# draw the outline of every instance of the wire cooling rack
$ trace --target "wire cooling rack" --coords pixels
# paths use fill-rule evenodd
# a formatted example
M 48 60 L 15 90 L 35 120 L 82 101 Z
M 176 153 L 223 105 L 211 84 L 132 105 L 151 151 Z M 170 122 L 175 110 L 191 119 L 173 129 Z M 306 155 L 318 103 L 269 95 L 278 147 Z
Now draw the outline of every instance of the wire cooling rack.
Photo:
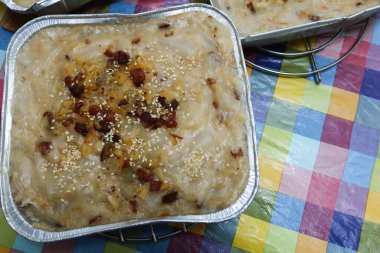
M 363 39 L 368 28 L 370 17 L 363 22 L 354 25 L 340 30 L 328 40 L 323 44 L 315 48 L 312 48 L 310 38 L 305 38 L 306 50 L 304 51 L 292 53 L 285 52 L 281 52 L 269 49 L 265 47 L 255 47 L 260 51 L 272 56 L 293 59 L 307 56 L 310 60 L 311 70 L 303 72 L 293 72 L 279 71 L 256 64 L 249 60 L 245 60 L 247 65 L 255 69 L 270 75 L 274 75 L 292 77 L 299 77 L 314 76 L 315 83 L 317 84 L 321 83 L 322 79 L 321 72 L 322 72 L 336 65 L 345 59 L 358 47 L 360 43 Z M 319 67 L 317 63 L 315 54 L 331 45 L 337 39 L 347 30 L 356 29 L 356 27 L 360 29 L 359 33 L 355 42 L 350 49 L 335 61 L 327 65 Z
M 336 65 L 345 59 L 357 48 L 364 37 L 368 27 L 370 19 L 368 18 L 363 22 L 352 26 L 345 29 L 341 29 L 328 40 L 318 47 L 312 48 L 310 38 L 305 38 L 306 47 L 306 51 L 292 53 L 282 52 L 269 49 L 265 47 L 257 47 L 258 50 L 272 56 L 294 59 L 307 56 L 310 61 L 311 70 L 303 72 L 289 72 L 279 71 L 261 66 L 246 59 L 246 64 L 254 68 L 267 74 L 291 77 L 297 77 L 314 76 L 316 84 L 321 83 L 322 79 L 321 72 L 322 72 Z M 145 235 L 135 235 L 137 234 L 142 234 L 134 228 L 122 229 L 99 234 L 109 239 L 123 243 L 128 242 L 154 242 L 174 236 L 181 233 L 187 232 L 189 226 L 194 225 L 182 223 L 178 224 L 169 224 L 161 223 L 154 225 L 148 225 L 142 226 L 149 232 L 143 233 Z M 356 40 L 352 47 L 334 62 L 324 66 L 318 66 L 315 54 L 331 45 L 337 39 L 346 31 L 354 28 L 359 28 L 360 30 Z M 170 232 L 156 232 L 163 227 L 169 228 Z
M 121 242 L 156 242 L 159 240 L 165 239 L 172 236 L 176 235 L 180 233 L 187 232 L 187 229 L 193 224 L 185 224 L 185 223 L 175 224 L 173 231 L 169 232 L 164 232 L 160 233 L 155 231 L 155 226 L 167 227 L 173 229 L 173 225 L 171 224 L 160 223 L 156 225 L 147 225 L 149 231 L 146 235 L 136 236 L 136 231 L 133 231 L 134 228 L 128 229 L 121 229 L 105 233 L 99 234 L 109 239 L 115 240 Z

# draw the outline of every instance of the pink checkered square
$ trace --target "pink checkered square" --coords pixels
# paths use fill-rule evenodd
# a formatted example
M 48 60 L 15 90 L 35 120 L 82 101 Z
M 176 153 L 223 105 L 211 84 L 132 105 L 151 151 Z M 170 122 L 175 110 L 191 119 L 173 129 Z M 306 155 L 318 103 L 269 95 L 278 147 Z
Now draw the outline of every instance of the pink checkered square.
M 279 191 L 302 200 L 306 200 L 307 195 L 312 174 L 312 172 L 301 168 L 298 168 L 287 164 L 283 170 L 281 182 Z
M 318 53 L 319 55 L 332 59 L 337 59 L 340 57 L 343 45 L 344 39 L 344 37 L 340 37 L 329 46 L 323 50 Z M 325 36 L 327 37 L 323 37 L 317 38 L 316 44 L 316 48 L 317 47 L 323 44 L 332 37 L 330 36 Z
M 346 159 L 348 154 L 348 150 L 337 146 L 322 142 L 321 142 L 317 156 L 316 161 L 314 168 L 314 172 L 338 179 L 341 179 L 345 165 Z

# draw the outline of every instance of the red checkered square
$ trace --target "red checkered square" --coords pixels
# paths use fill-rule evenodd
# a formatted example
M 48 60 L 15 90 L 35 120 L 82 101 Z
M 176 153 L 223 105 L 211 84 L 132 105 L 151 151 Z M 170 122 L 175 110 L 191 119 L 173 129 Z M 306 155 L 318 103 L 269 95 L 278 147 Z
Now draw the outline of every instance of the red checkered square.
M 136 6 L 135 13 L 139 13 L 154 10 L 159 9 L 164 7 L 164 0 L 139 0 L 138 2 L 137 0 Z
M 308 193 L 307 200 L 309 202 L 330 209 L 334 209 L 337 196 L 339 188 L 340 180 L 317 173 L 313 173 Z
M 350 145 L 350 140 L 353 126 L 353 122 L 343 119 L 332 116 L 328 114 L 327 114 L 322 134 L 321 141 L 334 145 L 348 149 L 349 149 Z
M 362 84 L 364 73 L 364 67 L 362 67 L 345 62 L 341 62 L 337 67 L 337 69 L 334 81 L 334 87 L 340 88 L 349 91 L 356 93 L 359 93 Z
M 354 52 L 347 57 L 344 61 L 345 63 L 349 63 L 356 66 L 365 67 L 366 63 L 366 59 L 368 52 L 370 44 L 369 42 L 363 41 L 362 41 Z M 356 38 L 349 37 L 345 37 L 344 40 L 342 49 L 341 54 L 341 56 L 345 54 L 354 44 L 356 40 Z

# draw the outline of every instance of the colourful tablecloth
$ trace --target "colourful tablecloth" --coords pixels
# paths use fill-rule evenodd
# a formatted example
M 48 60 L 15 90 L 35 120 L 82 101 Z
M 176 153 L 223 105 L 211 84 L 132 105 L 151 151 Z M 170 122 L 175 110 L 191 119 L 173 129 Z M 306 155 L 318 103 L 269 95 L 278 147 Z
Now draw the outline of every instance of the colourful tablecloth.
M 260 170 L 260 185 L 256 198 L 246 211 L 239 217 L 223 223 L 193 226 L 188 233 L 175 236 L 157 243 L 119 244 L 95 235 L 59 242 L 42 244 L 29 241 L 18 235 L 9 227 L 0 211 L 0 253 L 11 252 L 163 252 L 296 252 L 304 253 L 319 252 L 380 252 L 380 149 L 379 145 L 380 127 L 380 14 L 372 22 L 364 40 L 353 54 L 339 65 L 324 72 L 322 84 L 316 87 L 312 78 L 288 78 L 271 76 L 255 71 L 249 70 L 252 92 L 252 102 L 256 120 Z M 108 8 L 109 12 L 133 13 L 190 2 L 185 0 L 113 1 Z M 283 70 L 304 70 L 309 68 L 308 59 L 300 59 L 291 65 L 288 60 L 281 60 L 247 51 L 247 57 L 261 65 Z M 330 63 L 343 54 L 355 40 L 355 32 L 350 32 L 316 56 L 319 65 Z M 3 62 L 6 49 L 12 34 L 0 28 L 0 62 Z M 282 51 L 301 50 L 303 43 L 282 46 Z M 313 43 L 320 44 L 325 39 L 319 38 Z M 4 73 L 3 67 L 1 73 L 1 86 Z M 147 232 L 139 231 L 134 236 Z

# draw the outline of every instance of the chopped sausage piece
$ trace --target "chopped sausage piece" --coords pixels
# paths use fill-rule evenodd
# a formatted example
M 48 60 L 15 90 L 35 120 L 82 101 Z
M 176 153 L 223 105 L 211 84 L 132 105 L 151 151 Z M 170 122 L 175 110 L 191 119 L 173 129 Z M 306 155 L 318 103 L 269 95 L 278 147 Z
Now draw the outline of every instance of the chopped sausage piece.
M 316 15 L 309 14 L 308 16 L 309 20 L 313 21 L 314 22 L 319 21 L 321 19 L 320 16 Z
M 137 213 L 138 205 L 137 201 L 135 200 L 131 200 L 130 202 L 129 200 L 130 206 L 131 208 L 134 213 Z
M 212 103 L 215 109 L 218 109 L 219 107 L 219 102 L 217 101 L 213 101 L 213 103 Z
M 85 88 L 83 84 L 78 83 L 74 83 L 74 84 L 68 87 L 70 92 L 73 96 L 73 97 L 78 98 L 80 98 L 83 94 L 85 90 Z
M 76 102 L 74 105 L 73 112 L 78 113 L 79 115 L 81 107 L 83 107 L 84 103 L 82 102 Z
M 101 111 L 99 106 L 95 105 L 91 105 L 89 108 L 88 113 L 92 116 L 96 115 Z
M 115 113 L 111 110 L 108 109 L 104 111 L 105 116 L 104 119 L 105 120 L 108 122 L 115 122 Z
M 37 145 L 40 152 L 43 156 L 45 156 L 49 154 L 53 148 L 52 143 L 47 141 L 42 141 L 37 144 L 39 145 Z
M 179 104 L 179 102 L 175 99 L 174 99 L 169 103 L 171 104 L 166 104 L 165 107 L 169 110 L 176 110 L 178 108 Z
M 137 173 L 137 177 L 140 181 L 145 182 L 150 182 L 153 177 L 152 173 L 149 170 L 145 169 L 138 169 L 136 173 Z
M 161 29 L 167 29 L 171 26 L 170 25 L 169 23 L 162 23 L 158 25 L 158 28 Z
M 110 158 L 113 151 L 113 146 L 109 144 L 105 144 L 101 152 L 100 157 L 101 162 L 102 162 Z
M 157 99 L 159 103 L 163 106 L 167 105 L 166 104 L 166 97 L 161 96 L 160 95 Z
M 159 191 L 161 189 L 162 183 L 160 180 L 157 180 L 155 179 L 151 181 L 150 184 L 150 191 Z
M 206 80 L 206 84 L 210 86 L 216 83 L 216 80 L 213 78 L 207 78 Z
M 111 129 L 110 126 L 109 122 L 105 120 L 101 120 L 99 121 L 94 121 L 94 127 L 96 131 L 97 129 L 97 131 L 102 133 L 106 133 L 110 132 Z
M 178 192 L 176 191 L 171 191 L 167 193 L 162 197 L 162 203 L 166 204 L 170 204 L 174 202 L 178 199 Z
M 252 14 L 256 13 L 255 7 L 254 6 L 252 2 L 250 2 L 246 4 L 246 7 L 252 12 L 250 13 L 254 13 Z
M 129 102 L 125 99 L 124 99 L 120 100 L 120 102 L 118 104 L 118 106 L 121 106 L 129 104 L 127 103 Z
M 174 35 L 174 31 L 170 31 L 166 33 L 165 32 L 165 37 L 169 37 Z
M 146 128 L 150 128 L 155 129 L 159 127 L 159 123 L 160 119 L 158 117 L 154 118 L 149 112 L 143 112 L 139 117 L 143 126 Z
M 131 167 L 131 164 L 129 160 L 125 160 L 122 166 L 122 169 L 126 170 L 127 169 Z
M 104 53 L 105 56 L 110 58 L 114 57 L 114 53 L 109 49 L 107 49 Z
M 69 87 L 70 86 L 71 86 L 73 81 L 71 76 L 66 76 L 64 80 L 65 86 Z
M 145 74 L 143 70 L 140 68 L 135 68 L 130 70 L 130 75 L 133 82 L 136 87 L 140 87 L 144 85 L 145 78 Z
M 97 216 L 96 216 L 89 220 L 89 225 L 91 225 L 99 222 L 102 218 L 102 217 L 103 216 L 99 215 Z
M 240 96 L 237 90 L 235 89 L 232 91 L 234 92 L 234 96 L 236 100 L 240 100 Z
M 89 131 L 89 130 L 86 124 L 85 123 L 81 123 L 77 122 L 78 123 L 75 123 L 74 129 L 83 136 L 86 137 L 88 135 Z
M 132 44 L 138 44 L 141 40 L 141 38 L 137 37 L 138 38 L 134 38 L 132 41 Z
M 71 125 L 72 123 L 73 125 L 73 121 L 74 122 L 72 118 L 65 118 L 64 120 L 63 118 L 62 125 L 66 127 Z
M 166 117 L 166 122 L 165 120 L 166 127 L 171 128 L 176 128 L 177 126 L 176 116 L 176 112 L 174 111 L 170 112 L 169 112 Z
M 130 58 L 130 56 L 126 53 L 123 51 L 120 51 L 116 52 L 115 60 L 121 65 L 124 65 L 128 63 Z
M 118 143 L 121 139 L 121 137 L 119 136 L 120 135 L 114 134 L 112 138 L 112 140 L 114 143 Z
M 232 149 L 231 154 L 234 158 L 240 157 L 243 157 L 243 152 L 241 148 L 240 148 L 236 151 L 237 150 L 233 150 Z

